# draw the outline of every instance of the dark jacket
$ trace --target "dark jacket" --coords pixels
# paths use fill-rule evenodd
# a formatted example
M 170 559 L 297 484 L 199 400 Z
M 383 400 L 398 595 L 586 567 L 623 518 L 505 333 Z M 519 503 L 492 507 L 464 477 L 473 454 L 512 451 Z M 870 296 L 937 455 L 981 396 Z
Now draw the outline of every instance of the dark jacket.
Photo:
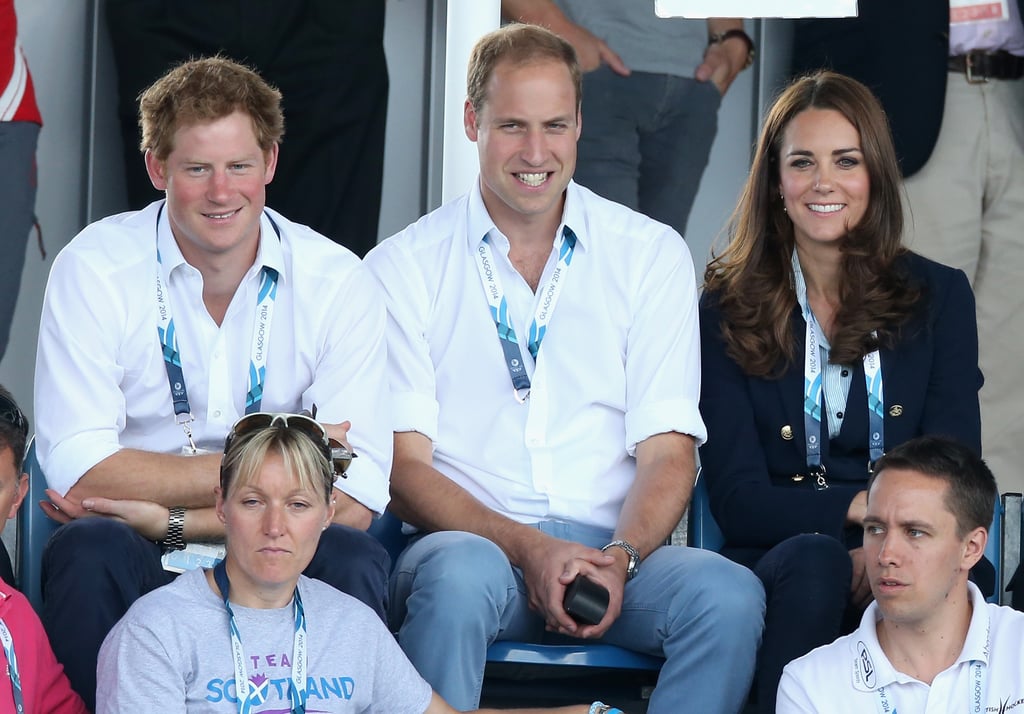
M 780 379 L 749 377 L 726 353 L 720 330 L 721 315 L 714 294 L 706 294 L 701 301 L 702 384 L 700 408 L 710 439 L 699 451 L 709 490 L 711 510 L 729 546 L 765 550 L 793 535 L 818 532 L 842 538 L 846 513 L 853 496 L 865 487 L 868 474 L 868 422 L 862 362 L 855 365 L 842 429 L 838 437 L 823 444 L 822 457 L 831 487 L 821 491 L 814 490 L 811 478 L 793 479 L 807 473 L 805 432 L 802 408 L 805 322 L 798 307 L 791 318 L 798 351 L 793 362 Z M 980 453 L 981 445 L 978 393 L 983 381 L 978 365 L 978 345 L 974 298 L 964 273 L 910 253 L 900 260 L 910 279 L 923 286 L 918 312 L 904 325 L 897 346 L 881 350 L 884 399 L 884 445 L 888 449 L 921 434 L 942 434 L 957 438 Z M 788 427 L 793 438 L 783 438 L 783 427 Z

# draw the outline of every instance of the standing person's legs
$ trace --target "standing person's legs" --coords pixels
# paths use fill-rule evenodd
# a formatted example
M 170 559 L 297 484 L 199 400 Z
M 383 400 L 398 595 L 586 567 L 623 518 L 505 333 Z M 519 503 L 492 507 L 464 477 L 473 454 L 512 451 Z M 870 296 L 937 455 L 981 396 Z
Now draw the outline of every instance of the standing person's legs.
M 35 200 L 37 184 L 35 155 L 40 126 L 30 122 L 0 122 L 0 164 L 4 169 L 0 174 L 0 245 L 2 245 L 3 257 L 0 261 L 0 360 L 2 360 L 7 347 L 20 286 L 29 234 L 35 221 Z
M 90 711 L 95 707 L 96 667 L 99 648 L 110 629 L 139 597 L 173 579 L 173 575 L 163 570 L 160 561 L 160 548 L 134 531 L 130 526 L 106 518 L 92 517 L 74 521 L 59 528 L 51 537 L 43 553 L 42 574 L 43 611 L 42 620 L 54 652 L 62 664 L 73 688 L 82 697 Z
M 671 226 L 684 237 L 688 220 L 717 131 L 718 110 L 723 98 L 712 82 L 699 82 L 695 79 L 664 75 L 665 88 L 655 114 L 641 124 L 639 203 L 640 212 Z
M 1001 491 L 1024 492 L 1024 421 L 1020 419 L 1024 395 L 1024 385 L 1020 378 L 1020 365 L 1024 357 L 1024 197 L 1024 79 L 1009 81 L 992 81 L 981 88 L 989 149 L 989 169 L 985 185 L 981 230 L 981 254 L 973 284 L 976 296 L 981 366 L 985 381 L 981 394 L 983 456 L 997 478 Z
M 907 236 L 909 248 L 939 261 L 965 270 L 974 288 L 977 302 L 980 360 L 986 383 L 981 392 L 982 431 L 984 455 L 996 474 L 1001 490 L 1024 491 L 1024 428 L 1018 418 L 1024 387 L 1015 375 L 1024 349 L 1020 335 L 1024 334 L 1024 293 L 1019 276 L 1024 272 L 1024 235 L 1019 224 L 1024 213 L 1024 80 L 996 81 L 970 85 L 961 74 L 949 74 L 942 128 L 934 151 L 922 170 L 904 182 L 910 207 Z
M 583 105 L 583 128 L 578 147 L 576 181 L 606 198 L 623 204 L 671 226 L 683 235 L 717 129 L 717 111 L 722 99 L 714 85 L 676 76 L 638 72 L 624 78 L 604 66 L 584 76 Z
M 517 611 L 527 611 L 513 569 L 501 549 L 487 539 L 465 532 L 436 532 L 415 540 L 399 557 L 392 579 L 391 616 L 392 629 L 397 629 L 399 644 L 417 670 L 450 705 L 460 711 L 476 709 L 479 705 L 487 648 L 510 623 Z

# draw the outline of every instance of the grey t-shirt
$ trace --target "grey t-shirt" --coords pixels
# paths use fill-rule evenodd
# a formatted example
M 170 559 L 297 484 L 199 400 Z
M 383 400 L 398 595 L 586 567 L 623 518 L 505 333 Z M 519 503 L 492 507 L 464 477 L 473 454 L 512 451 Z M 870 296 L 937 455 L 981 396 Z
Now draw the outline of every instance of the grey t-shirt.
M 655 15 L 655 0 L 555 0 L 569 19 L 603 40 L 619 55 L 631 70 L 687 77 L 693 77 L 696 68 L 701 64 L 707 41 L 707 24 L 705 20 L 690 20 L 678 18 L 660 18 Z
M 151 711 L 226 714 L 238 712 L 227 614 L 222 599 L 211 590 L 202 570 L 193 570 L 136 601 L 105 639 L 98 659 L 97 714 Z M 319 581 L 300 577 L 299 586 L 307 621 L 307 711 L 337 713 L 424 714 L 432 694 L 430 686 L 420 677 L 378 617 L 367 606 Z M 292 605 L 278 609 L 250 609 L 233 605 L 250 680 L 267 691 L 267 699 L 252 712 L 289 712 L 294 627 Z

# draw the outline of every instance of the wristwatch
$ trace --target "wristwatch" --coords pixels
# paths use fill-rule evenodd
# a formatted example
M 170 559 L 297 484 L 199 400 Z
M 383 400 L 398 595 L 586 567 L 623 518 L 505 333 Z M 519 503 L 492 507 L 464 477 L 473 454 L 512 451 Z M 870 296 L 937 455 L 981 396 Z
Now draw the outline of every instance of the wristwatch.
M 623 714 L 622 710 L 599 701 L 595 701 L 590 708 L 588 714 Z
M 755 46 L 751 37 L 743 29 L 733 28 L 720 33 L 713 33 L 708 36 L 708 45 L 720 44 L 731 38 L 738 38 L 743 40 L 747 44 L 748 52 L 744 65 L 742 69 L 746 69 L 752 65 L 755 57 Z
M 185 549 L 186 545 L 184 539 L 184 525 L 186 508 L 177 506 L 168 508 L 168 521 L 167 532 L 162 544 L 165 551 L 175 551 Z
M 614 540 L 601 548 L 602 552 L 604 552 L 611 548 L 616 547 L 620 548 L 626 552 L 629 557 L 627 566 L 626 579 L 628 581 L 635 577 L 639 569 L 640 557 L 639 553 L 636 548 L 624 540 Z

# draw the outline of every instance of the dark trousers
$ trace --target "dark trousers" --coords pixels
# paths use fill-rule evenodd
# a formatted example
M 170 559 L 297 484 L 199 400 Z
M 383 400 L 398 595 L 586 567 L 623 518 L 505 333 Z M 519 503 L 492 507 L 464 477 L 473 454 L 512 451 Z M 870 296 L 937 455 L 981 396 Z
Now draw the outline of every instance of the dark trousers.
M 117 0 L 107 0 L 106 15 L 116 64 L 127 186 L 131 206 L 138 209 L 160 196 L 150 184 L 139 149 L 138 94 L 171 67 L 191 58 L 221 54 L 255 68 L 266 81 L 282 91 L 286 127 L 275 178 L 267 188 L 267 204 L 293 221 L 309 226 L 362 256 L 376 243 L 382 181 L 388 81 L 383 42 L 385 3 L 380 0 Z
M 81 695 L 90 711 L 95 708 L 96 668 L 99 649 L 108 632 L 125 613 L 135 600 L 156 588 L 171 582 L 175 575 L 161 569 L 161 549 L 125 524 L 102 518 L 86 518 L 64 525 L 53 534 L 44 551 L 42 569 L 43 591 L 43 622 L 57 658 L 63 665 L 73 688 Z M 317 551 L 303 574 L 320 580 L 364 602 L 386 622 L 388 582 L 390 559 L 383 547 L 366 532 L 333 524 L 322 535 Z M 167 617 L 188 617 L 188 613 L 167 613 Z

